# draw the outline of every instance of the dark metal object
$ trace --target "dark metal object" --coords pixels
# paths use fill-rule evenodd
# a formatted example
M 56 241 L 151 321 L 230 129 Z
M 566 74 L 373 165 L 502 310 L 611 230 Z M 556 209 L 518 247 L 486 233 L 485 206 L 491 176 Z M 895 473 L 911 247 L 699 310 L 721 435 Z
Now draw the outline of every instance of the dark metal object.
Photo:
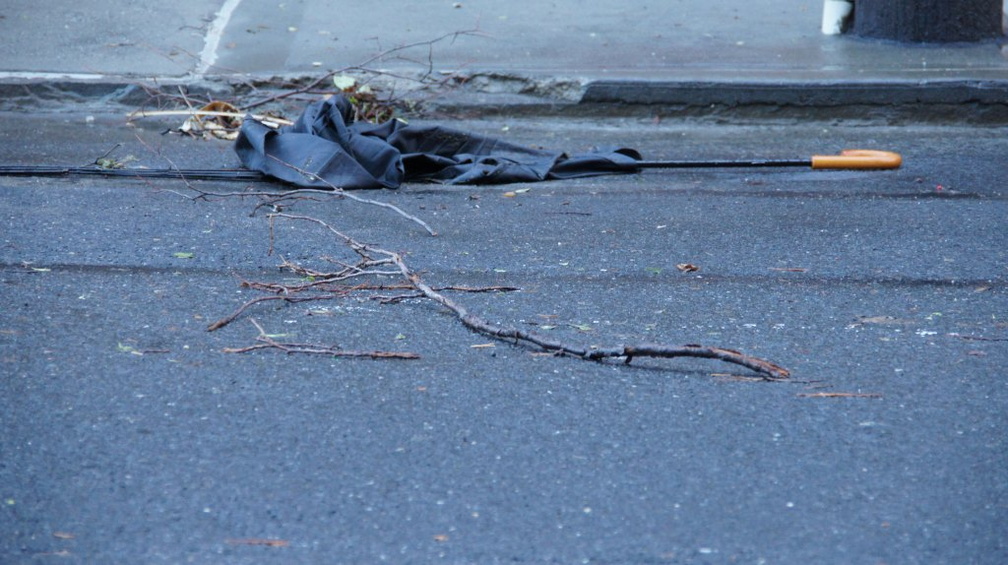
M 15 166 L 0 166 L 0 176 L 62 176 L 79 175 L 111 177 L 109 176 L 139 178 L 161 178 L 191 180 L 239 181 L 249 182 L 269 180 L 268 176 L 260 172 L 238 169 L 164 169 L 130 168 L 70 167 L 42 166 Z
M 812 163 L 810 159 L 802 159 L 788 160 L 775 159 L 771 160 L 693 160 L 671 161 L 641 161 L 634 164 L 632 168 L 641 169 L 665 169 L 688 168 L 742 168 L 765 167 L 811 167 Z
M 853 34 L 859 36 L 909 42 L 959 42 L 980 41 L 1002 36 L 1002 0 L 857 0 L 855 4 Z

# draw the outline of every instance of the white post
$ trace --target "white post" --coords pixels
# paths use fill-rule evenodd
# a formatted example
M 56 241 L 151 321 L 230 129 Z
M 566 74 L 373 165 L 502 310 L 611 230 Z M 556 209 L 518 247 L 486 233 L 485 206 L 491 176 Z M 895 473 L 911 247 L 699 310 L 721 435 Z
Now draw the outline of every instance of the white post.
M 824 0 L 823 16 L 822 21 L 822 33 L 828 35 L 837 35 L 841 33 L 843 29 L 844 23 L 853 10 L 853 0 Z

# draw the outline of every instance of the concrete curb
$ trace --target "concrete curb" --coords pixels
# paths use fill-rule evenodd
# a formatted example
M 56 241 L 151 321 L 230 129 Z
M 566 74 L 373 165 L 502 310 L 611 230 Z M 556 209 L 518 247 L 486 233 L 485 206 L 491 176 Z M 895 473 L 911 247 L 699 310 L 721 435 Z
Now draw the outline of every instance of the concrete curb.
M 606 81 L 593 82 L 587 86 L 580 103 L 656 104 L 731 105 L 771 104 L 793 106 L 831 107 L 851 105 L 987 104 L 1008 106 L 1008 81 L 941 80 L 916 83 L 910 82 L 865 82 L 753 83 Z
M 819 116 L 830 115 L 841 117 L 857 116 L 899 120 L 914 119 L 929 121 L 953 120 L 974 123 L 1008 123 L 1008 80 L 941 80 L 921 82 L 826 82 L 770 83 L 599 81 L 587 85 L 581 104 L 612 104 L 675 108 L 696 113 L 704 111 L 722 113 L 733 111 L 749 116 L 760 114 L 781 116 L 807 114 Z
M 871 82 L 833 81 L 769 82 L 600 80 L 587 82 L 579 89 L 573 88 L 570 81 L 562 81 L 564 89 L 562 95 L 538 87 L 545 81 L 529 77 L 510 77 L 511 88 L 490 88 L 476 81 L 444 92 L 416 91 L 401 96 L 422 101 L 424 109 L 441 114 L 461 113 L 468 116 L 489 115 L 527 115 L 574 116 L 657 114 L 670 117 L 678 115 L 692 117 L 715 116 L 719 118 L 853 118 L 896 121 L 912 120 L 965 122 L 979 124 L 1008 124 L 1008 80 L 954 80 Z M 158 92 L 175 97 L 180 87 L 190 94 L 221 99 L 235 99 L 244 96 L 249 79 L 223 76 L 194 82 L 178 78 L 103 77 L 100 81 L 74 80 L 0 81 L 0 110 L 112 104 L 139 107 L 149 103 Z M 268 84 L 299 80 L 295 78 L 256 78 L 257 85 L 264 85 L 256 97 L 281 89 Z

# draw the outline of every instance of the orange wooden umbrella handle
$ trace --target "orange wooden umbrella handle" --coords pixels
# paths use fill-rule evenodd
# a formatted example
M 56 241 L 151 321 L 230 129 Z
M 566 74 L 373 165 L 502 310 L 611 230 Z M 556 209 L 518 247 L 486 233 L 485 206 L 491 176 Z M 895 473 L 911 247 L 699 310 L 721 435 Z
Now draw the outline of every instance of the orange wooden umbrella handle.
M 901 166 L 902 158 L 900 154 L 894 152 L 877 150 L 865 150 L 856 149 L 843 151 L 838 155 L 813 155 L 812 160 L 812 169 L 856 169 L 860 170 L 883 169 L 895 169 Z

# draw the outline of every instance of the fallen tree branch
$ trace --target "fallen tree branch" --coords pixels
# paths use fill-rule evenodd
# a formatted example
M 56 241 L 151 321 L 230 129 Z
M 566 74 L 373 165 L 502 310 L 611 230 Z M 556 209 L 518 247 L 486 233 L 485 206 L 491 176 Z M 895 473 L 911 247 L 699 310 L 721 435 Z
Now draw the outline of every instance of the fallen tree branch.
M 743 366 L 772 379 L 783 379 L 789 377 L 789 371 L 769 361 L 747 355 L 737 351 L 718 347 L 711 347 L 694 344 L 671 346 L 656 344 L 643 344 L 605 348 L 572 346 L 535 333 L 496 325 L 468 312 L 464 307 L 425 284 L 417 274 L 413 273 L 398 254 L 392 254 L 403 275 L 424 295 L 452 311 L 465 327 L 484 335 L 503 340 L 531 344 L 550 352 L 597 361 L 610 358 L 623 358 L 628 365 L 634 357 L 672 358 L 679 357 L 694 357 L 714 359 Z
M 326 222 L 314 217 L 281 213 L 269 214 L 271 228 L 276 219 L 314 223 L 333 234 L 369 264 L 394 264 L 405 281 L 423 297 L 433 301 L 450 310 L 465 327 L 477 333 L 504 341 L 536 347 L 551 353 L 576 357 L 587 360 L 598 361 L 614 358 L 623 358 L 625 363 L 630 363 L 635 357 L 668 358 L 688 357 L 713 359 L 745 367 L 769 379 L 784 379 L 789 377 L 789 371 L 777 364 L 730 349 L 692 344 L 673 346 L 658 344 L 643 344 L 608 347 L 584 347 L 572 345 L 534 333 L 492 323 L 470 312 L 464 307 L 424 281 L 419 274 L 410 268 L 400 254 L 362 243 L 341 232 Z M 209 329 L 215 329 L 224 325 L 217 322 Z M 270 297 L 277 300 L 285 297 Z

